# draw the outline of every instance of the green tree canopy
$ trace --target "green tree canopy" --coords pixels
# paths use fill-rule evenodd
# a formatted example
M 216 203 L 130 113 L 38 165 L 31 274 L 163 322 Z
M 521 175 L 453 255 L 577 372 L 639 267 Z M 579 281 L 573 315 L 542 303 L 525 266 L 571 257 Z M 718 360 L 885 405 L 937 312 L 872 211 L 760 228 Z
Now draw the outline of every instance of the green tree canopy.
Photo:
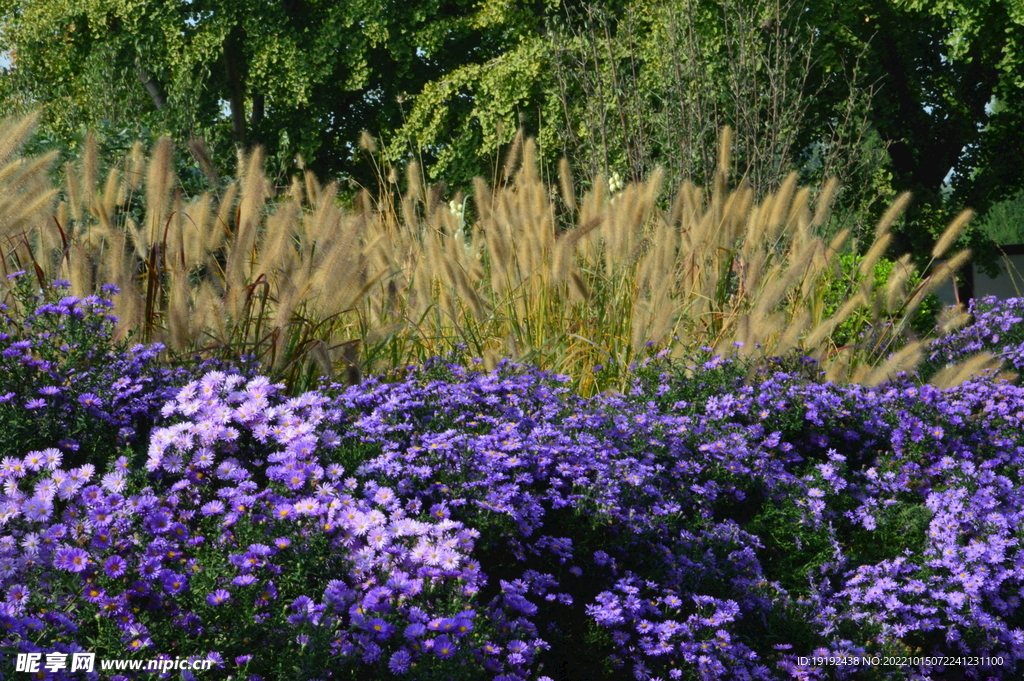
M 736 130 L 736 169 L 766 190 L 795 168 L 809 179 L 836 173 L 849 188 L 848 199 L 857 204 L 908 189 L 915 197 L 897 246 L 923 253 L 955 212 L 968 205 L 980 211 L 1024 185 L 1024 169 L 1016 152 L 1024 146 L 1024 67 L 1022 6 L 1015 0 L 833 0 L 738 2 L 734 0 L 634 0 L 623 3 L 594 3 L 564 7 L 547 17 L 544 33 L 522 36 L 489 61 L 470 64 L 428 84 L 414 102 L 402 134 L 433 153 L 435 176 L 461 179 L 511 139 L 517 121 L 525 122 L 552 160 L 563 154 L 591 175 L 620 170 L 638 178 L 656 164 L 669 168 L 671 177 L 706 181 L 716 161 L 714 147 L 718 128 L 728 123 Z M 990 250 L 978 229 L 966 238 L 981 256 Z
M 0 37 L 13 62 L 2 80 L 8 110 L 43 105 L 45 126 L 55 138 L 69 138 L 82 126 L 169 133 L 181 143 L 198 136 L 221 152 L 222 161 L 234 154 L 232 144 L 261 143 L 285 161 L 300 153 L 313 169 L 329 176 L 349 169 L 354 144 L 362 130 L 381 131 L 399 127 L 402 114 L 399 100 L 466 63 L 484 61 L 500 53 L 506 43 L 492 35 L 494 26 L 522 25 L 533 18 L 535 9 L 466 0 L 355 0 L 341 3 L 330 0 L 187 0 L 3 0 Z

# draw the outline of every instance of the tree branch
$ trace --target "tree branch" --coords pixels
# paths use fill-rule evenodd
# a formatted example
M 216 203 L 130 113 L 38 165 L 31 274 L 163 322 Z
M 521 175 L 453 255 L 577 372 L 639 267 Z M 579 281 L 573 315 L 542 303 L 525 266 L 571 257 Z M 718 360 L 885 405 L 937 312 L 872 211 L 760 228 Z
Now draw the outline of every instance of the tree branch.
M 166 100 L 158 84 L 151 76 L 145 68 L 138 66 L 136 69 L 136 73 L 139 79 L 142 83 L 147 91 L 157 110 L 162 110 L 166 104 Z

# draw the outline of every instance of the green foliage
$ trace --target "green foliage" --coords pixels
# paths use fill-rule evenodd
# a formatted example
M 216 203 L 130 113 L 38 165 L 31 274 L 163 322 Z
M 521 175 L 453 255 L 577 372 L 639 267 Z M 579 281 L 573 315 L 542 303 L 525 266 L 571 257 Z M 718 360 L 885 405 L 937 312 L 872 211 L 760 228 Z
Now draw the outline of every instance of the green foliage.
M 769 580 L 779 582 L 786 591 L 793 594 L 806 595 L 811 587 L 807 576 L 816 572 L 818 568 L 832 559 L 834 551 L 828 531 L 822 527 L 813 527 L 801 521 L 806 512 L 793 502 L 800 497 L 794 493 L 784 504 L 772 503 L 763 504 L 761 511 L 744 529 L 758 536 L 763 544 L 762 554 L 764 558 L 762 562 Z
M 231 169 L 235 144 L 260 143 L 287 168 L 297 168 L 300 159 L 324 176 L 361 168 L 364 185 L 372 179 L 354 156 L 352 145 L 362 129 L 385 131 L 398 128 L 403 117 L 400 99 L 464 65 L 488 58 L 508 46 L 493 33 L 529 28 L 533 8 L 505 8 L 502 3 L 412 2 L 297 0 L 266 4 L 221 0 L 139 2 L 130 0 L 4 0 L 0 5 L 0 48 L 12 53 L 12 65 L 0 78 L 6 113 L 19 113 L 36 106 L 44 107 L 44 135 L 57 140 L 70 140 L 81 126 L 131 129 L 135 138 L 169 133 L 182 148 L 195 136 L 205 140 L 217 169 Z
M 861 259 L 855 254 L 843 254 L 837 257 L 838 266 L 833 274 L 825 279 L 822 297 L 826 316 L 832 316 L 853 293 L 860 288 L 864 277 L 859 270 Z M 872 322 L 871 310 L 863 306 L 837 327 L 833 335 L 833 342 L 840 346 L 857 343 L 868 330 Z M 923 299 L 908 326 L 919 338 L 932 334 L 943 305 L 936 295 L 930 294 Z M 871 282 L 873 291 L 885 291 L 899 263 L 882 257 L 874 266 Z M 923 283 L 920 273 L 914 272 L 908 279 L 905 285 L 911 291 Z M 891 310 L 882 320 L 892 323 L 899 317 L 899 310 Z
M 979 228 L 999 245 L 1012 245 L 1024 243 L 1024 190 L 1010 198 L 993 205 L 979 221 Z
M 488 163 L 497 159 L 501 148 L 512 141 L 518 128 L 524 124 L 535 129 L 539 118 L 553 115 L 551 108 L 542 103 L 534 112 L 535 102 L 545 102 L 543 75 L 547 68 L 546 41 L 540 36 L 528 35 L 497 58 L 483 64 L 468 64 L 425 86 L 415 98 L 404 124 L 395 134 L 397 143 L 390 147 L 387 161 L 400 163 L 411 148 L 418 150 L 429 169 L 431 179 L 444 181 L 456 187 L 468 187 L 476 176 L 493 174 L 494 168 L 489 168 Z

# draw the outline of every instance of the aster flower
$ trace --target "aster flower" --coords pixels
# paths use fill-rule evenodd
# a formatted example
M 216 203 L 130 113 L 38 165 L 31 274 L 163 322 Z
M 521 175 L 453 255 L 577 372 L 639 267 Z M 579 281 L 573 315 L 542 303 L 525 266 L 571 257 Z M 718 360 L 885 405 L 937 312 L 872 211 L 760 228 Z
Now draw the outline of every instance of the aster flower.
M 124 575 L 127 569 L 127 562 L 123 557 L 115 555 L 110 557 L 104 561 L 103 568 L 108 577 L 116 579 Z
M 89 562 L 89 556 L 87 552 L 79 548 L 63 547 L 56 552 L 54 562 L 56 567 L 69 572 L 78 573 L 86 569 Z
M 206 596 L 206 601 L 209 605 L 214 606 L 222 605 L 230 599 L 230 593 L 223 589 L 219 589 Z
M 433 640 L 433 652 L 438 658 L 445 659 L 449 658 L 455 655 L 457 648 L 453 641 L 449 638 L 447 634 L 442 634 Z

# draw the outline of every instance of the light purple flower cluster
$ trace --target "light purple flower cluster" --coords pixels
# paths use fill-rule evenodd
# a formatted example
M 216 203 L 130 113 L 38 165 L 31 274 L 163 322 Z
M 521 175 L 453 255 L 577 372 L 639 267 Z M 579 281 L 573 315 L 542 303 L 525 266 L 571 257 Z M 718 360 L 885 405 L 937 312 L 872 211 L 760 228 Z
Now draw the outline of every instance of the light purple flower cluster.
M 2 304 L 4 332 L 0 334 L 0 419 L 5 425 L 0 431 L 0 455 L 23 455 L 26 449 L 58 447 L 70 462 L 104 465 L 121 453 L 130 454 L 145 447 L 147 436 L 160 407 L 196 372 L 222 368 L 219 362 L 196 362 L 194 366 L 167 366 L 160 361 L 164 346 L 125 345 L 112 341 L 116 318 L 109 314 L 112 302 L 94 295 L 81 299 L 63 294 L 69 283 L 58 280 L 40 295 L 19 287 L 24 312 L 13 317 Z M 234 372 L 255 373 L 251 362 L 241 362 Z M 104 286 L 104 293 L 117 294 L 116 287 Z
M 1024 370 L 1024 298 L 999 299 L 993 296 L 987 296 L 981 299 L 972 299 L 968 305 L 968 312 L 973 316 L 971 324 L 938 339 L 931 344 L 930 361 L 948 363 L 960 361 L 973 354 L 984 351 L 989 352 L 1003 359 L 1008 368 L 1018 371 Z
M 384 664 L 399 672 L 426 656 L 446 661 L 461 647 L 473 649 L 475 613 L 467 607 L 484 578 L 469 556 L 478 533 L 453 520 L 432 518 L 373 481 L 344 478 L 341 466 L 321 466 L 320 439 L 335 437 L 316 432 L 317 426 L 330 421 L 323 397 L 311 394 L 281 403 L 271 382 L 214 372 L 182 388 L 163 414 L 191 418 L 154 431 L 150 451 L 150 486 L 127 495 L 126 458 L 100 479 L 92 465 L 63 471 L 59 451 L 31 452 L 24 459 L 6 458 L 0 470 L 5 486 L 0 505 L 5 534 L 0 590 L 8 595 L 0 610 L 10 644 L 25 652 L 39 649 L 39 642 L 73 635 L 96 614 L 110 623 L 125 649 L 156 648 L 155 640 L 167 645 L 166 625 L 195 636 L 239 628 L 236 604 L 254 626 L 277 630 L 298 648 L 323 647 L 323 655 Z M 318 578 L 295 583 L 293 569 L 309 559 Z

